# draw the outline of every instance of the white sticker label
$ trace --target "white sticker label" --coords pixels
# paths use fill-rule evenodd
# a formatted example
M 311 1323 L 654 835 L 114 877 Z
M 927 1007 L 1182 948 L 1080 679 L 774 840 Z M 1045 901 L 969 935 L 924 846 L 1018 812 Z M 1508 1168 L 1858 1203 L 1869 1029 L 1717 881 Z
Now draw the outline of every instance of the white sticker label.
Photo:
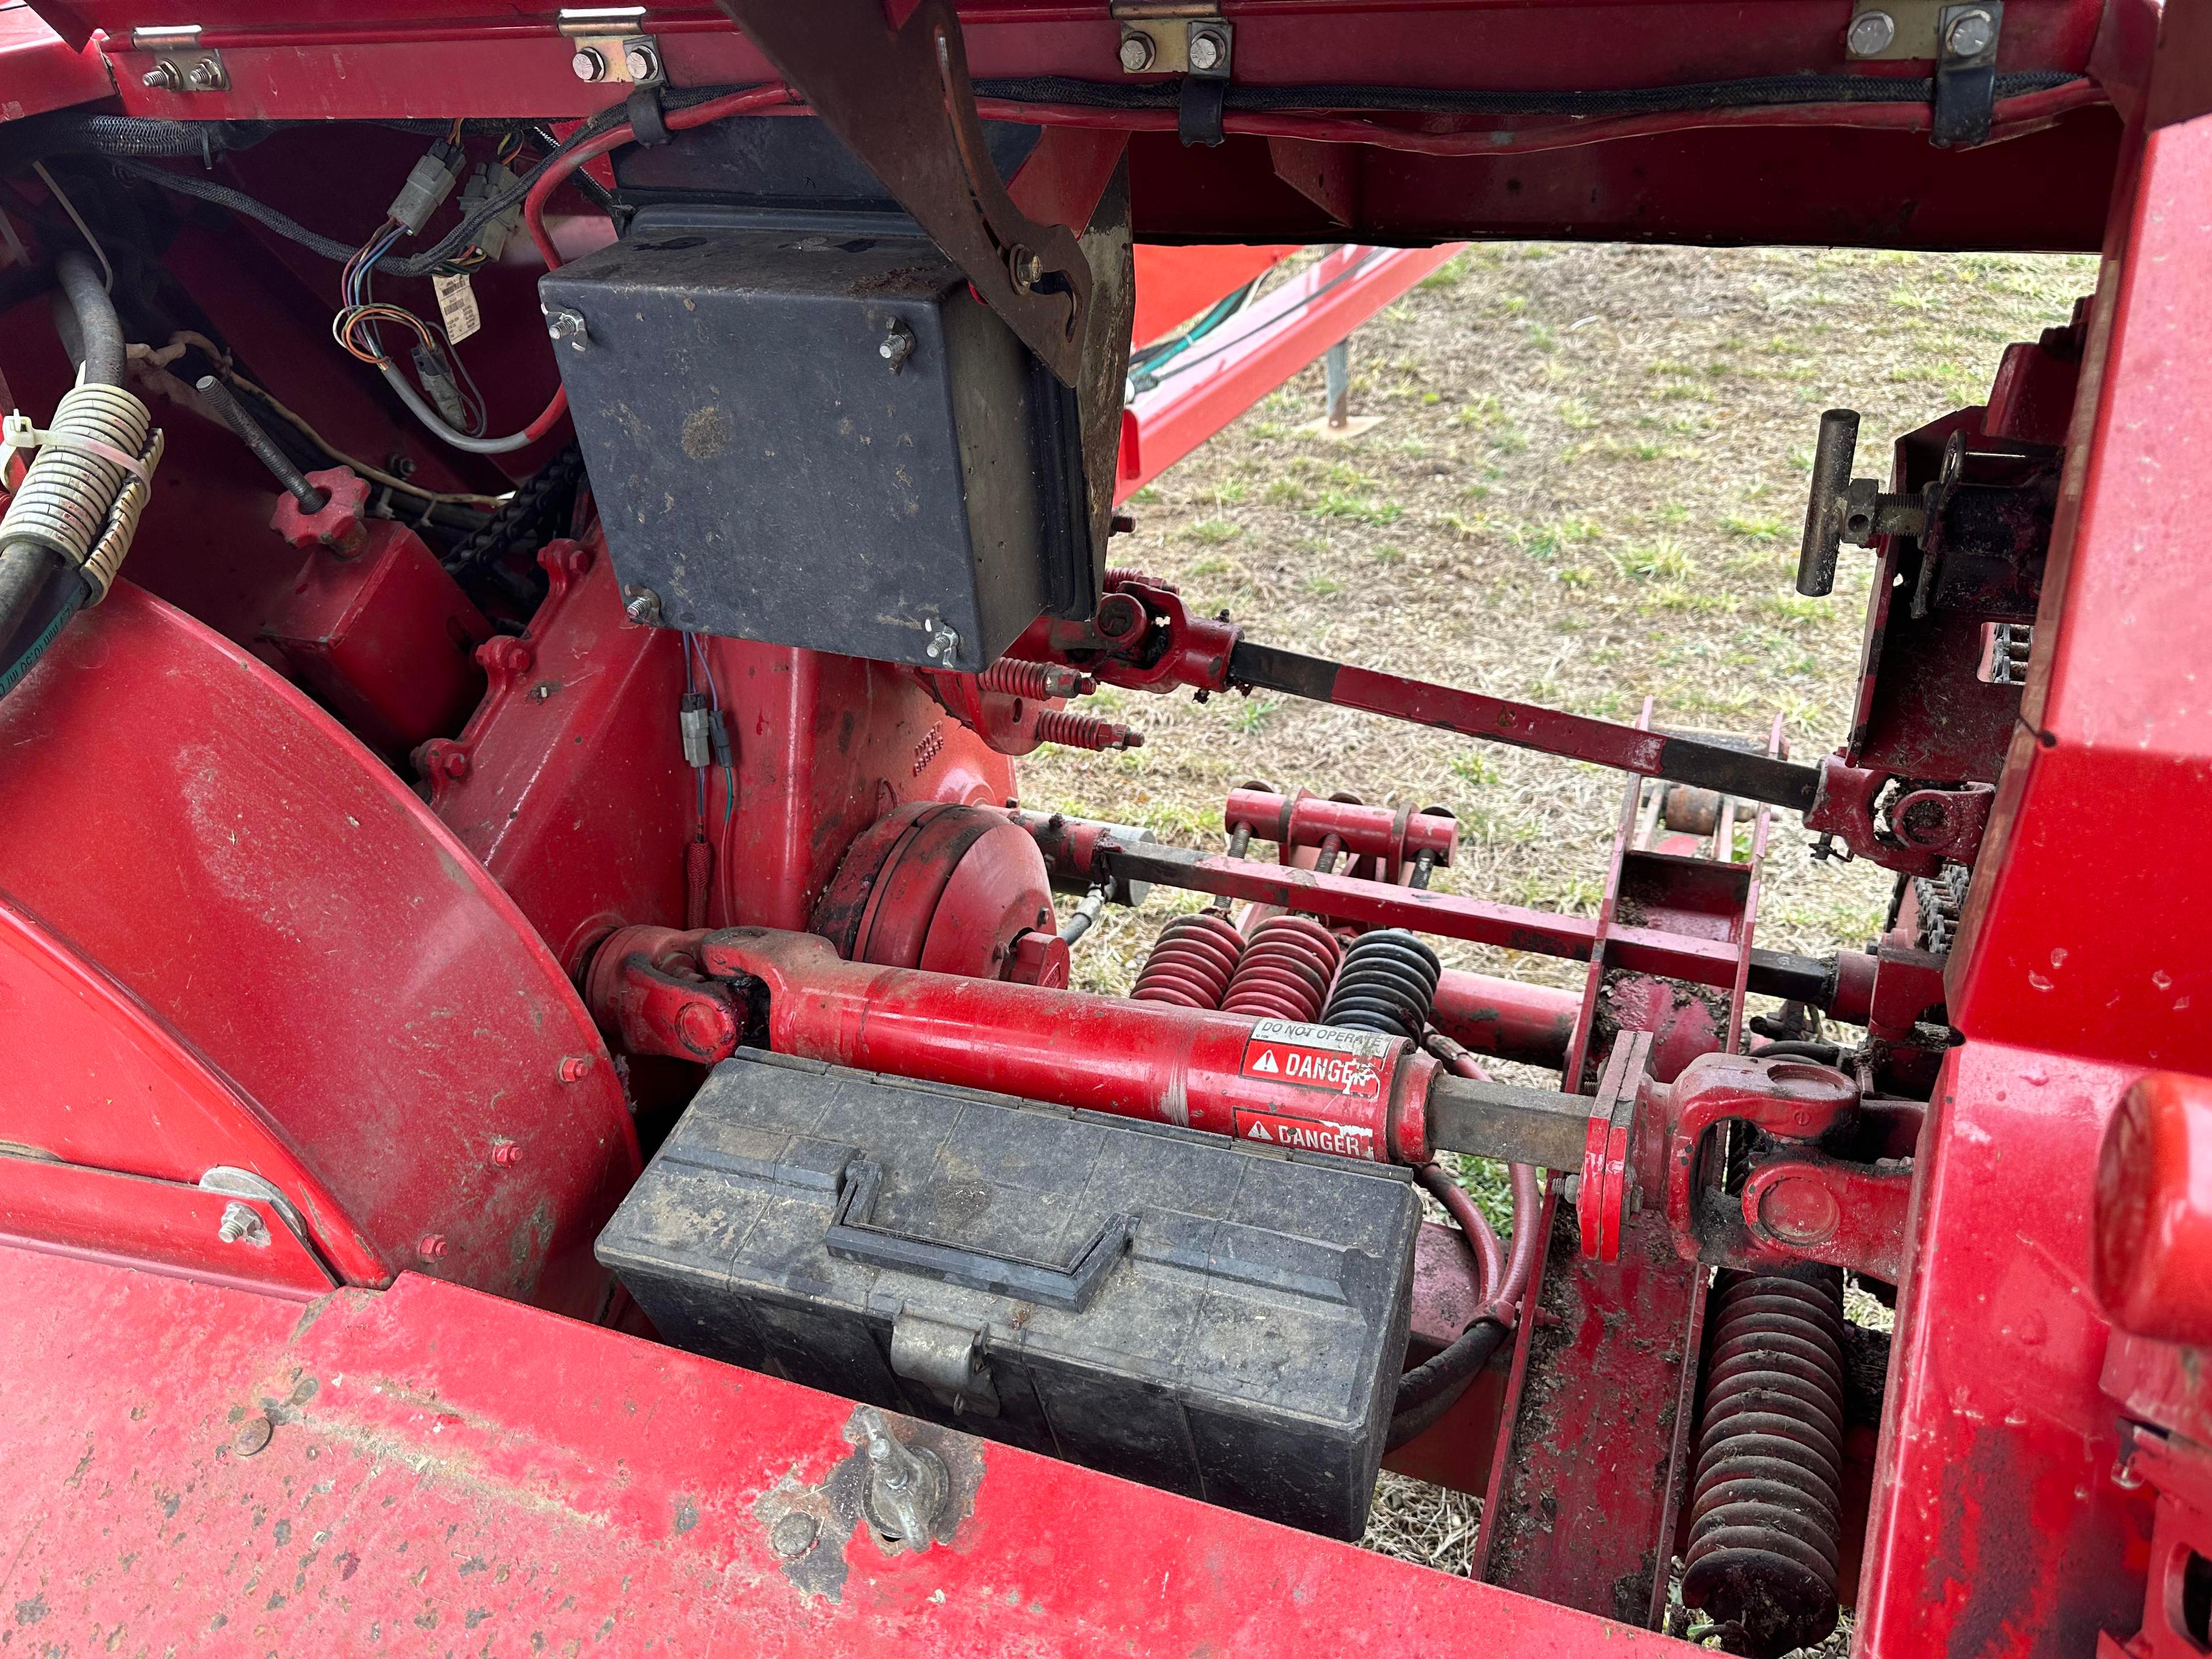
M 481 329 L 481 314 L 467 272 L 433 276 L 432 283 L 448 341 L 456 346 Z
M 1397 1039 L 1388 1035 L 1329 1026 L 1297 1024 L 1273 1019 L 1260 1019 L 1253 1026 L 1252 1040 L 1256 1042 L 1284 1042 L 1310 1048 L 1320 1048 L 1379 1059 L 1388 1053 Z

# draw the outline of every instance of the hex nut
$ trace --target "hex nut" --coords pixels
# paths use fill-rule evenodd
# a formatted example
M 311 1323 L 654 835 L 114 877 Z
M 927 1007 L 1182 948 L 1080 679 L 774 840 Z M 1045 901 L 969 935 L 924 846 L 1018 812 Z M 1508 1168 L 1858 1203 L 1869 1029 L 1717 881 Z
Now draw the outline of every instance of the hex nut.
M 1155 54 L 1153 44 L 1149 36 L 1139 31 L 1131 31 L 1122 37 L 1119 49 L 1119 63 L 1126 73 L 1141 73 L 1152 67 Z
M 630 43 L 624 47 L 624 67 L 634 82 L 651 82 L 659 78 L 661 69 L 657 50 L 651 41 L 640 40 Z
M 1896 37 L 1895 20 L 1887 11 L 1869 9 L 1859 13 L 1851 20 L 1847 34 L 1847 46 L 1850 54 L 1860 57 L 1870 57 L 1888 48 Z
M 1227 55 L 1227 42 L 1217 29 L 1194 27 L 1190 30 L 1188 39 L 1188 58 L 1192 71 L 1201 74 L 1212 73 L 1224 66 Z
M 142 86 L 150 89 L 176 91 L 181 88 L 182 78 L 174 63 L 165 59 L 157 62 L 142 77 Z

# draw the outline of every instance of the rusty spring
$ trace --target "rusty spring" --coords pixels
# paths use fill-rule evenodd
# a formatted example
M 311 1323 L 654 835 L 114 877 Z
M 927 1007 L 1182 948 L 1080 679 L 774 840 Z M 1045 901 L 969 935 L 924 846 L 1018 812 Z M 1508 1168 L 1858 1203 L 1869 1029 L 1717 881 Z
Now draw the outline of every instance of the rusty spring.
M 1282 915 L 1263 921 L 1251 934 L 1221 1006 L 1224 1012 L 1310 1024 L 1317 1018 L 1336 973 L 1341 951 L 1336 939 L 1316 921 L 1294 915 Z
M 1148 955 L 1131 993 L 1132 998 L 1206 1010 L 1219 1009 L 1244 947 L 1243 937 L 1224 915 L 1210 909 L 1176 918 L 1164 928 Z
M 1836 1627 L 1843 1419 L 1841 1273 L 1821 1267 L 1797 1273 L 1730 1275 L 1715 1298 L 1711 1350 L 1692 1498 L 1681 1599 L 1714 1618 L 1727 1651 L 1767 1659 L 1824 1639 Z

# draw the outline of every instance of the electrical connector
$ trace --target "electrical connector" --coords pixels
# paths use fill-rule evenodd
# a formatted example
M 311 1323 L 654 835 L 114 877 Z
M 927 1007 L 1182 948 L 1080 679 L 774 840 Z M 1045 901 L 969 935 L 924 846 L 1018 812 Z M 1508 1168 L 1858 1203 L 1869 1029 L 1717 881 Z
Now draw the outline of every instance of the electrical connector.
M 519 176 L 501 162 L 478 163 L 462 189 L 459 206 L 463 219 L 468 218 L 483 204 L 519 184 Z M 521 224 L 522 210 L 520 201 L 478 227 L 473 242 L 489 261 L 496 261 Z
M 718 708 L 709 710 L 708 723 L 708 734 L 715 766 L 727 768 L 732 764 L 732 754 L 729 734 L 723 711 Z
M 713 718 L 705 693 L 685 693 L 679 704 L 679 725 L 685 762 L 696 769 L 704 769 L 714 763 L 710 721 Z
M 434 212 L 452 191 L 468 159 L 460 146 L 441 140 L 434 143 L 416 164 L 388 210 L 388 217 L 403 226 L 410 235 L 420 234 Z
M 443 357 L 419 342 L 412 349 L 410 359 L 423 390 L 443 418 L 451 425 L 465 430 L 470 423 L 466 403 Z

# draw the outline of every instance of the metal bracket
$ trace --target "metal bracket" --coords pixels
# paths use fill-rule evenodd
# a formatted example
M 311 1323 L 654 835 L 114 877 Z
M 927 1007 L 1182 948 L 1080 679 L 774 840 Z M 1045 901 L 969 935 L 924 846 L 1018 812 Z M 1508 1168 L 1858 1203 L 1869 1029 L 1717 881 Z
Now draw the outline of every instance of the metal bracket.
M 718 0 L 723 10 L 769 58 L 778 71 L 968 276 L 981 297 L 1064 385 L 1079 389 L 1093 284 L 1091 267 L 1070 227 L 1035 222 L 1017 209 L 988 155 L 970 83 L 961 26 L 949 0 L 921 0 L 896 33 L 884 29 L 879 0 Z
M 1939 14 L 1931 145 L 1939 148 L 1968 147 L 1987 142 L 1993 118 L 1996 56 L 2003 10 L 2002 0 L 1971 0 L 1970 3 L 1946 5 Z
M 1185 75 L 1200 79 L 1226 80 L 1231 73 L 1235 27 L 1223 17 L 1218 3 L 1178 3 L 1172 0 L 1114 0 L 1109 14 L 1121 24 L 1117 59 L 1123 73 L 1130 75 Z

